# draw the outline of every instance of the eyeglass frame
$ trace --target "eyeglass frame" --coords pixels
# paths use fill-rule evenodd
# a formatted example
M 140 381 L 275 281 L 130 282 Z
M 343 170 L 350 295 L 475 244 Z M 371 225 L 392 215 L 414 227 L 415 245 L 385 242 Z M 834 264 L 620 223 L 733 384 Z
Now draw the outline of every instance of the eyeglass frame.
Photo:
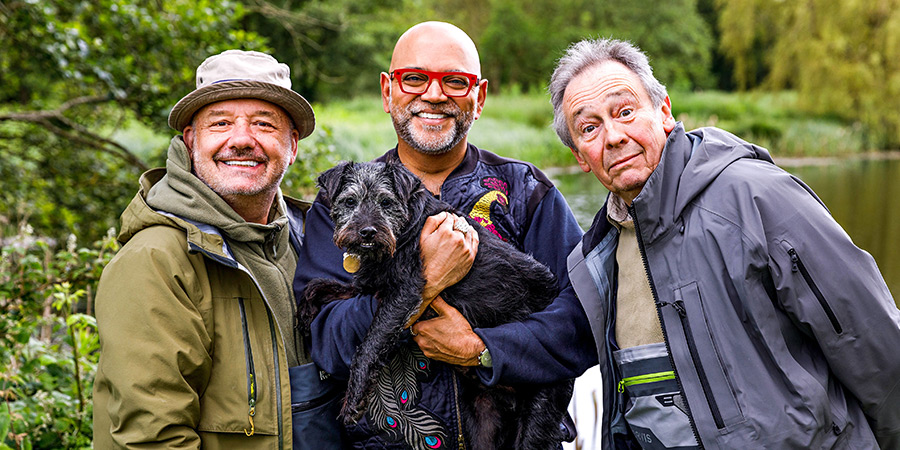
M 469 96 L 474 86 L 477 86 L 482 79 L 476 75 L 471 73 L 458 71 L 430 71 L 408 68 L 396 69 L 388 73 L 391 80 L 395 79 L 394 73 L 398 73 L 396 79 L 402 92 L 411 95 L 421 95 L 426 93 L 430 87 L 430 85 L 435 79 L 439 80 L 439 84 L 442 94 L 448 97 L 457 98 Z M 445 76 L 462 76 L 468 79 L 470 83 L 465 93 L 458 95 L 453 95 L 449 94 L 444 90 L 444 86 L 442 81 Z M 401 78 L 403 74 L 412 72 L 425 74 L 428 78 L 425 88 L 422 92 L 409 92 L 404 88 L 404 84 Z

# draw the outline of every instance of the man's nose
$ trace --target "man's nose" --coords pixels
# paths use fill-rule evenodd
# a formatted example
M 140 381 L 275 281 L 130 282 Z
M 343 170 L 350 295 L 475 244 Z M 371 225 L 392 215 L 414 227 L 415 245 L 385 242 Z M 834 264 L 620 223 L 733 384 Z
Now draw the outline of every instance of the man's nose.
M 433 103 L 437 103 L 442 102 L 447 100 L 447 98 L 444 94 L 441 85 L 441 80 L 437 78 L 431 78 L 425 92 L 421 94 L 422 100 Z
M 255 139 L 253 133 L 252 124 L 247 120 L 237 120 L 232 128 L 230 137 L 229 138 L 230 147 L 241 148 L 252 146 Z
M 611 120 L 602 125 L 605 127 L 605 134 L 606 146 L 610 148 L 618 147 L 627 141 L 628 137 L 624 130 L 624 126 Z

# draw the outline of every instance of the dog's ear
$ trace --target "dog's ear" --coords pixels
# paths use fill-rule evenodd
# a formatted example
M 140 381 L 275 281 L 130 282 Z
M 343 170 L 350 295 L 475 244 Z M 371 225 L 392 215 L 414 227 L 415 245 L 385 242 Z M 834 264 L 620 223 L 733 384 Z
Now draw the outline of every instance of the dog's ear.
M 421 180 L 417 177 L 402 164 L 394 163 L 385 163 L 384 173 L 392 182 L 397 193 L 400 198 L 407 202 L 416 195 L 425 191 L 425 187 Z
M 339 162 L 339 164 L 321 173 L 317 179 L 317 187 L 321 190 L 321 194 L 330 201 L 332 200 L 334 195 L 339 191 L 345 174 L 349 172 L 353 169 L 354 165 L 353 161 Z

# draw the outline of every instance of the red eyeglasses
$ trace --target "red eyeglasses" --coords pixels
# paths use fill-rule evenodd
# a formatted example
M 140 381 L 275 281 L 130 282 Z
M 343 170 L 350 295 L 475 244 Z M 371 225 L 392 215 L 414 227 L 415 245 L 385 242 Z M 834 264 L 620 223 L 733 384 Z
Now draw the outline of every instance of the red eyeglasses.
M 426 92 L 431 84 L 432 80 L 437 79 L 444 95 L 448 97 L 463 97 L 468 95 L 472 88 L 478 81 L 478 76 L 470 73 L 460 72 L 436 72 L 413 69 L 397 69 L 389 74 L 392 80 L 397 77 L 401 91 L 405 93 L 418 95 Z

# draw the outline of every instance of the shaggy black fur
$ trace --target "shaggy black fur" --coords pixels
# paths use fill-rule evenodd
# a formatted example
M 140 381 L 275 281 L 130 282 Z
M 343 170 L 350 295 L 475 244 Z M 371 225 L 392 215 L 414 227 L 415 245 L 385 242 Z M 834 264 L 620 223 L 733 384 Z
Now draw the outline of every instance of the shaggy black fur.
M 394 354 L 405 325 L 419 309 L 424 283 L 419 245 L 419 236 L 426 218 L 442 211 L 456 212 L 451 206 L 434 198 L 414 175 L 398 163 L 341 163 L 318 177 L 319 186 L 332 205 L 331 215 L 335 223 L 334 241 L 340 247 L 361 257 L 361 267 L 354 275 L 354 286 L 345 285 L 331 280 L 313 280 L 305 292 L 303 303 L 312 309 L 301 313 L 301 321 L 309 322 L 323 303 L 359 293 L 375 294 L 380 303 L 368 333 L 358 348 L 351 367 L 347 392 L 341 415 L 345 423 L 354 423 L 365 413 L 376 376 Z M 487 387 L 481 384 L 472 369 L 461 368 L 460 405 L 465 427 L 476 449 L 511 447 L 518 449 L 554 449 L 565 436 L 558 425 L 564 420 L 573 385 L 571 380 L 550 385 L 531 385 Z M 440 294 L 445 301 L 459 310 L 473 327 L 489 327 L 521 320 L 551 303 L 558 293 L 556 278 L 547 268 L 469 219 L 469 223 L 479 234 L 479 246 L 473 266 L 464 279 Z

